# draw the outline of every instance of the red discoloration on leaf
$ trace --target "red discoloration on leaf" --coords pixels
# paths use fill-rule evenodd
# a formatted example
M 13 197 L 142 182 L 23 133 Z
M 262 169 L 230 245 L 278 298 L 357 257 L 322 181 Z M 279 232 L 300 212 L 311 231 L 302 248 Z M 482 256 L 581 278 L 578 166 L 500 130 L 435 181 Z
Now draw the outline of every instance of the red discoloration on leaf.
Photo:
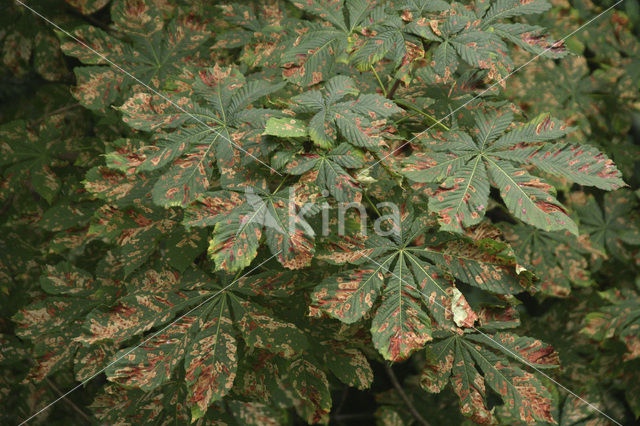
M 382 268 L 372 268 L 370 269 L 362 269 L 331 278 L 325 281 L 323 285 L 316 288 L 312 294 L 312 301 L 311 309 L 318 309 L 346 323 L 352 323 L 361 319 L 372 306 L 378 295 L 384 277 Z
M 203 324 L 194 339 L 194 344 L 185 356 L 185 378 L 187 382 L 189 395 L 187 400 L 188 406 L 197 407 L 192 413 L 205 413 L 210 405 L 215 401 L 220 399 L 230 391 L 233 385 L 237 368 L 236 341 L 233 334 L 228 307 L 223 299 L 213 310 L 214 314 L 207 323 Z

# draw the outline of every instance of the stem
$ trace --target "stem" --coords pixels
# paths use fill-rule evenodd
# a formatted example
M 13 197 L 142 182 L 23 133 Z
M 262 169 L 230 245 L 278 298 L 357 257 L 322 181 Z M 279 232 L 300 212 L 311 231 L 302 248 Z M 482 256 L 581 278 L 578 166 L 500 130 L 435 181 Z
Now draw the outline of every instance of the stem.
M 379 218 L 380 217 L 382 216 L 375 204 L 374 204 L 364 190 L 363 193 L 366 199 L 377 214 Z
M 91 423 L 92 422 L 90 417 L 79 408 L 75 403 L 65 396 L 64 395 L 63 400 L 71 407 L 89 423 Z M 45 378 L 46 383 L 49 385 L 58 396 L 62 396 L 62 393 L 57 387 L 49 378 Z
M 372 413 L 366 412 L 367 413 L 363 412 L 364 413 L 344 414 L 334 416 L 330 417 L 338 422 L 366 418 L 370 418 L 373 417 Z
M 393 85 L 389 91 L 388 92 L 386 96 L 388 99 L 392 100 L 395 93 L 399 86 L 401 81 L 398 79 L 396 79 Z
M 38 123 L 41 122 L 45 120 L 51 116 L 70 110 L 77 107 L 81 106 L 81 104 L 77 103 L 73 104 L 71 104 L 57 109 L 49 112 L 45 114 L 34 122 Z
M 420 414 L 416 409 L 413 404 L 404 391 L 397 378 L 392 368 L 389 364 L 385 364 L 385 368 L 388 375 L 394 387 L 399 394 L 418 423 L 424 426 L 429 426 L 429 424 Z
M 409 114 L 393 122 L 393 124 L 394 126 L 406 120 L 414 117 L 419 114 L 415 113 L 411 113 L 413 114 Z
M 383 94 L 383 96 L 387 97 L 387 92 L 379 76 L 372 65 L 370 65 L 370 67 L 376 78 Z
M 342 421 L 338 420 L 338 419 L 346 401 L 349 388 L 348 386 L 345 386 L 341 395 L 340 401 L 335 412 L 331 417 L 333 417 L 337 422 L 342 423 L 344 423 Z
M 287 176 L 285 176 L 282 180 L 278 186 L 273 192 L 273 194 L 276 194 L 285 182 L 287 178 Z
M 393 101 L 400 105 L 412 110 L 428 118 L 434 122 L 434 124 L 441 126 L 444 130 L 448 131 L 451 129 L 445 125 L 434 117 L 427 113 L 417 108 L 411 104 L 403 100 L 395 100 Z

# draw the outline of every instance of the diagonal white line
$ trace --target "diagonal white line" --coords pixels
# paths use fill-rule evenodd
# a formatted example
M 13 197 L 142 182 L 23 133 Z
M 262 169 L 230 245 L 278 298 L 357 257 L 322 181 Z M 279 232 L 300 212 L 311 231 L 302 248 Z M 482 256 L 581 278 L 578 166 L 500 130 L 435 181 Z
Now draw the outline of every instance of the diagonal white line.
M 164 331 L 185 317 L 210 301 L 228 289 L 234 284 L 281 253 L 281 251 L 279 251 L 250 270 L 235 280 L 212 295 L 196 306 L 180 316 L 176 319 L 164 327 L 147 338 L 127 352 L 113 361 L 103 368 L 68 391 L 64 394 L 41 409 L 19 424 L 21 426 L 25 424 L 37 416 L 81 387 L 85 385 L 108 368 L 128 355 L 141 346 L 145 344 Z
M 187 115 L 199 123 L 211 129 L 211 132 L 215 133 L 220 136 L 234 146 L 267 167 L 273 172 L 281 176 L 283 175 L 270 166 L 247 151 L 219 132 L 213 127 L 209 125 L 161 93 L 157 91 L 108 58 L 62 28 L 20 0 L 14 0 L 18 3 L 57 29 L 110 64 L 121 72 L 162 98 Z
M 443 125 L 442 121 L 448 118 L 469 104 L 509 78 L 516 73 L 547 52 L 561 44 L 566 40 L 605 14 L 616 6 L 625 0 L 618 0 L 617 2 L 570 33 L 555 42 L 550 46 L 526 62 L 504 77 L 497 81 L 474 97 L 445 116 L 424 130 L 414 136 L 406 142 L 363 170 L 364 171 L 368 170 L 378 164 L 416 139 L 438 124 Z
M 472 325 L 471 328 L 485 337 L 491 340 L 503 349 L 520 361 L 548 379 L 567 392 L 578 399 L 592 409 L 596 411 L 617 425 L 622 426 L 622 424 L 615 420 L 592 404 L 546 374 L 521 356 L 515 353 L 488 335 Z M 392 271 L 389 269 L 389 273 L 400 280 L 400 282 L 406 284 L 408 287 L 416 290 L 426 298 L 429 299 L 429 296 L 416 287 L 411 285 Z M 434 303 L 452 315 L 454 315 L 452 311 L 435 300 Z M 363 254 L 367 259 L 379 266 L 382 267 L 382 265 L 367 255 Z

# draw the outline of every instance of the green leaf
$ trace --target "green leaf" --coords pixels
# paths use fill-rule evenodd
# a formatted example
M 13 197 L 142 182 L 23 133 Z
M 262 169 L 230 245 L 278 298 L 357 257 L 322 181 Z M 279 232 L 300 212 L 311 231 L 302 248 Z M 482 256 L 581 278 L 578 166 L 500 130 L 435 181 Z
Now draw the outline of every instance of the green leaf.
M 431 340 L 431 321 L 421 307 L 421 300 L 420 293 L 413 280 L 407 281 L 408 268 L 402 255 L 397 262 L 390 279 L 383 292 L 381 304 L 373 320 L 371 328 L 373 344 L 386 359 L 397 360 L 406 359 L 414 350 L 422 348 L 427 341 Z
M 208 251 L 209 256 L 215 261 L 217 270 L 221 270 L 233 271 L 240 270 L 249 265 L 256 256 L 262 234 L 262 226 L 260 219 L 264 214 L 264 209 L 259 208 L 255 213 L 243 215 L 234 215 L 233 219 L 225 222 L 221 222 L 216 225 L 213 238 L 211 239 Z
M 168 321 L 176 315 L 180 310 L 197 302 L 201 298 L 191 294 L 185 294 L 181 292 L 170 293 L 157 291 L 142 291 L 123 297 L 110 309 L 105 311 L 96 310 L 87 316 L 84 327 L 89 334 L 79 337 L 79 341 L 92 344 L 109 340 L 116 342 L 121 342 Z
M 371 309 L 380 292 L 387 268 L 383 265 L 372 265 L 368 268 L 349 271 L 337 276 L 333 276 L 325 280 L 312 294 L 312 305 L 347 324 L 358 321 Z
M 313 90 L 291 98 L 296 104 L 293 109 L 299 114 L 314 114 L 309 121 L 308 130 L 311 138 L 317 146 L 327 149 L 333 147 L 339 133 L 350 143 L 357 146 L 366 147 L 374 150 L 383 143 L 379 135 L 380 131 L 379 125 L 374 125 L 373 121 L 387 118 L 396 113 L 401 111 L 395 104 L 379 95 L 373 94 L 362 95 L 350 101 L 337 102 L 348 96 L 357 96 L 359 92 L 353 79 L 345 76 L 335 76 L 326 83 L 324 92 Z
M 81 26 L 73 31 L 72 35 L 84 44 L 79 43 L 72 38 L 62 35 L 61 49 L 66 54 L 77 58 L 85 64 L 100 66 L 80 67 L 75 69 L 79 84 L 72 89 L 72 94 L 84 107 L 98 111 L 103 111 L 111 105 L 126 99 L 135 93 L 134 86 L 141 82 L 158 90 L 187 64 L 197 58 L 199 48 L 208 39 L 209 31 L 195 19 L 183 16 L 170 22 L 166 27 L 156 5 L 151 0 L 141 0 L 136 3 L 135 7 L 126 7 L 124 1 L 114 3 L 111 14 L 120 33 L 120 38 L 108 34 L 102 30 L 91 26 Z M 93 50 L 87 49 L 85 45 L 90 46 Z
M 173 371 L 181 360 L 188 343 L 193 327 L 197 327 L 197 318 L 192 316 L 181 317 L 177 322 L 170 325 L 164 330 L 139 346 L 132 349 L 127 348 L 115 354 L 116 361 L 108 366 L 105 371 L 109 380 L 130 387 L 137 387 L 146 391 L 156 388 L 170 379 Z
M 624 184 L 620 177 L 620 173 L 609 159 L 595 149 L 561 143 L 546 142 L 565 135 L 569 130 L 560 122 L 545 115 L 541 115 L 525 125 L 519 126 L 501 135 L 509 126 L 513 114 L 496 112 L 489 115 L 477 114 L 476 121 L 477 136 L 474 141 L 469 135 L 460 131 L 450 131 L 439 137 L 427 140 L 427 147 L 435 152 L 417 152 L 406 160 L 402 172 L 410 179 L 419 182 L 442 182 L 441 188 L 430 197 L 429 209 L 438 214 L 440 224 L 444 229 L 459 232 L 480 222 L 487 208 L 490 184 L 498 188 L 501 196 L 510 212 L 518 219 L 547 231 L 566 229 L 577 235 L 577 227 L 567 213 L 566 209 L 555 197 L 555 188 L 540 178 L 530 175 L 526 169 L 517 167 L 512 163 L 532 165 L 543 171 L 564 177 L 572 181 L 607 189 L 614 189 Z
M 277 320 L 270 315 L 268 311 L 256 309 L 250 302 L 238 302 L 231 304 L 235 315 L 238 319 L 237 326 L 242 334 L 245 341 L 249 346 L 263 349 L 277 354 L 285 358 L 291 358 L 302 353 L 308 347 L 308 343 L 304 334 L 293 324 Z
M 287 369 L 289 376 L 288 380 L 291 384 L 294 393 L 303 401 L 302 412 L 302 417 L 309 423 L 318 423 L 326 421 L 331 408 L 331 395 L 329 391 L 329 384 L 323 371 L 309 361 L 303 358 L 299 358 L 290 363 Z
M 524 170 L 518 169 L 507 163 L 498 163 L 493 160 L 488 160 L 489 175 L 500 189 L 502 197 L 510 212 L 518 219 L 547 231 L 561 230 L 565 229 L 575 234 L 579 233 L 577 227 L 567 214 L 565 208 L 553 197 L 554 188 L 539 178 L 531 176 Z
M 406 359 L 414 351 L 422 347 L 432 339 L 432 315 L 438 327 L 445 329 L 456 329 L 458 325 L 452 321 L 452 309 L 462 309 L 465 313 L 464 318 L 459 318 L 460 327 L 472 327 L 477 317 L 462 294 L 455 294 L 447 274 L 475 284 L 499 289 L 507 293 L 518 292 L 520 279 L 509 268 L 515 268 L 515 262 L 503 253 L 504 247 L 496 250 L 493 255 L 477 248 L 455 251 L 454 247 L 459 238 L 451 235 L 451 240 L 434 234 L 426 224 L 423 217 L 406 214 L 400 224 L 399 234 L 392 239 L 370 236 L 364 247 L 359 248 L 352 253 L 353 245 L 335 246 L 348 253 L 336 253 L 332 246 L 332 258 L 362 264 L 330 276 L 314 288 L 310 313 L 315 316 L 326 314 L 348 324 L 361 320 L 373 307 L 371 331 L 374 345 L 385 358 L 394 361 Z M 504 277 L 509 284 L 503 287 L 500 280 Z M 379 295 L 383 296 L 378 306 L 375 302 Z M 413 246 L 415 240 L 422 241 L 421 245 Z M 451 246 L 441 248 L 447 241 Z
M 479 223 L 483 217 L 482 213 L 486 210 L 489 196 L 489 181 L 484 163 L 480 161 L 482 157 L 478 156 L 474 161 L 470 162 L 456 170 L 455 177 L 451 177 L 445 180 L 438 191 L 430 200 L 429 207 L 432 211 L 438 212 L 440 222 L 443 230 L 450 230 L 460 232 L 465 228 Z
M 307 128 L 305 124 L 299 120 L 291 118 L 280 118 L 272 117 L 267 122 L 264 134 L 281 137 L 302 137 L 307 136 Z
M 535 339 L 502 333 L 491 335 L 478 333 L 461 336 L 454 335 L 429 345 L 427 349 L 426 366 L 421 376 L 421 386 L 429 392 L 440 392 L 446 385 L 446 381 L 450 380 L 454 390 L 459 397 L 461 413 L 475 421 L 485 423 L 494 421 L 493 413 L 489 409 L 485 401 L 487 396 L 486 385 L 501 396 L 505 408 L 522 422 L 533 423 L 542 421 L 555 423 L 551 412 L 551 396 L 549 392 L 535 376 L 512 364 L 501 352 L 525 364 L 546 368 L 557 366 L 557 355 L 552 348 Z
M 188 390 L 188 397 L 187 402 L 191 409 L 193 422 L 204 415 L 211 404 L 226 395 L 232 388 L 236 374 L 237 366 L 236 341 L 234 337 L 229 309 L 225 298 L 219 298 L 210 309 L 209 319 L 200 326 L 198 331 L 193 338 L 193 344 L 185 354 L 185 378 Z
M 616 258 L 623 260 L 629 259 L 631 250 L 628 246 L 640 246 L 640 223 L 636 213 L 637 199 L 629 190 L 619 190 L 614 192 L 606 194 L 601 207 L 591 195 L 584 205 L 574 205 L 580 220 L 581 230 L 588 234 L 594 246 L 604 250 Z
M 518 259 L 522 264 L 531 265 L 531 269 L 540 280 L 535 284 L 545 293 L 560 297 L 568 296 L 572 289 L 572 285 L 581 287 L 589 285 L 590 281 L 589 262 L 589 255 L 594 252 L 587 241 L 583 241 L 566 232 L 545 232 L 523 224 L 509 226 L 505 224 L 503 228 L 506 239 L 512 247 Z
M 490 23 L 499 19 L 503 19 L 530 14 L 538 14 L 544 12 L 552 6 L 545 0 L 521 1 L 523 0 L 497 0 L 489 9 L 484 16 L 483 21 L 484 25 L 488 25 Z
M 139 166 L 138 171 L 152 172 L 171 162 L 170 168 L 157 179 L 152 192 L 153 200 L 157 205 L 186 207 L 208 190 L 215 170 L 214 162 L 224 182 L 235 179 L 235 172 L 231 173 L 233 166 L 241 161 L 240 156 L 264 163 L 259 158 L 262 154 L 249 145 L 255 140 L 255 145 L 260 146 L 265 123 L 271 114 L 270 110 L 252 107 L 257 100 L 281 88 L 285 84 L 271 84 L 260 81 L 247 81 L 243 75 L 233 68 L 221 68 L 217 65 L 210 69 L 200 72 L 193 82 L 196 97 L 204 106 L 200 106 L 189 98 L 171 94 L 153 97 L 147 94 L 139 93 L 130 98 L 121 108 L 125 115 L 124 121 L 134 128 L 149 131 L 160 129 L 178 129 L 158 139 L 160 146 L 155 145 L 140 152 L 154 152 Z

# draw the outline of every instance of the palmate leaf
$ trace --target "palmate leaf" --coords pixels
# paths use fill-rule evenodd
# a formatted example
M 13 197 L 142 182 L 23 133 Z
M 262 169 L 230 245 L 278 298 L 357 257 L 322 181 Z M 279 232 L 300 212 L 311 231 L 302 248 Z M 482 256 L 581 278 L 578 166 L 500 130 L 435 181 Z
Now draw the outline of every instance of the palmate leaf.
M 503 224 L 502 228 L 506 239 L 512 247 L 518 259 L 524 264 L 528 265 L 540 280 L 537 285 L 543 292 L 559 297 L 567 297 L 571 291 L 572 286 L 585 286 L 590 284 L 590 277 L 588 255 L 599 255 L 589 242 L 578 238 L 566 232 L 545 232 L 522 224 L 514 225 Z
M 580 220 L 581 230 L 588 234 L 590 239 L 595 246 L 616 258 L 623 261 L 629 259 L 631 255 L 629 246 L 640 246 L 640 224 L 635 213 L 637 202 L 636 197 L 629 190 L 621 190 L 604 195 L 603 208 L 600 207 L 593 196 L 589 196 L 584 204 L 573 203 Z
M 174 402 L 184 400 L 186 393 L 185 385 L 168 384 L 148 392 L 133 388 L 127 389 L 115 384 L 107 384 L 96 397 L 90 407 L 100 421 L 106 423 L 115 423 L 122 422 L 126 424 L 135 424 L 153 419 L 160 424 L 179 423 L 186 423 L 190 421 L 189 413 L 184 404 L 178 404 Z M 171 407 L 169 410 L 164 407 Z
M 61 81 L 68 72 L 60 46 L 52 28 L 35 15 L 30 13 L 25 13 L 22 5 L 16 3 L 7 5 L 4 9 L 4 13 L 0 20 L 1 31 L 0 36 L 0 70 L 9 85 L 21 85 L 20 80 L 34 72 L 46 80 L 52 82 Z M 34 6 L 44 15 L 54 21 L 58 22 L 66 16 L 61 10 L 61 4 L 42 3 Z
M 343 383 L 362 390 L 369 388 L 373 381 L 374 377 L 372 369 L 366 356 L 360 348 L 357 339 L 347 338 L 348 339 L 340 338 L 338 328 L 334 323 L 329 324 L 325 327 L 321 327 L 318 322 L 318 326 L 313 329 L 313 341 L 318 344 L 312 345 L 312 351 L 316 357 L 324 363 L 323 368 L 330 371 Z
M 162 206 L 187 206 L 206 191 L 210 187 L 216 163 L 224 185 L 237 179 L 235 167 L 244 161 L 259 161 L 261 141 L 266 119 L 276 112 L 266 109 L 252 108 L 252 104 L 260 98 L 281 88 L 284 84 L 272 84 L 262 81 L 247 81 L 241 73 L 232 68 L 222 69 L 217 65 L 210 69 L 200 72 L 193 83 L 195 92 L 204 106 L 197 106 L 187 97 L 176 97 L 169 94 L 173 104 L 162 98 L 145 94 L 134 95 L 120 108 L 125 115 L 124 121 L 134 128 L 149 131 L 160 129 L 178 129 L 158 139 L 158 144 L 137 153 L 145 160 L 136 169 L 142 172 L 151 172 L 162 168 L 171 163 L 169 170 L 159 177 L 153 188 L 152 195 L 155 203 Z M 151 153 L 147 158 L 145 152 Z
M 193 268 L 181 275 L 167 268 L 161 275 L 156 269 L 150 269 L 133 278 L 129 285 L 131 293 L 121 297 L 111 309 L 106 311 L 94 311 L 85 324 L 87 334 L 80 339 L 83 343 L 106 342 L 121 343 L 154 327 L 163 327 L 148 337 L 141 336 L 142 342 L 137 346 L 125 348 L 113 356 L 114 360 L 106 371 L 109 380 L 128 387 L 133 387 L 148 392 L 158 389 L 168 383 L 175 374 L 183 375 L 180 366 L 184 364 L 184 377 L 187 385 L 185 399 L 193 420 L 202 418 L 211 404 L 229 393 L 233 385 L 238 364 L 237 335 L 241 336 L 247 346 L 254 349 L 264 349 L 285 358 L 296 358 L 309 348 L 305 334 L 293 324 L 279 319 L 269 310 L 249 300 L 254 297 L 278 293 L 278 289 L 269 290 L 273 282 L 282 279 L 282 275 L 261 275 L 239 279 L 236 292 L 232 286 L 227 294 L 221 294 L 222 285 L 215 282 L 201 271 Z M 183 311 L 197 304 L 197 308 L 171 322 L 178 312 Z M 153 293 L 148 293 L 149 289 L 155 289 Z
M 454 329 L 461 327 L 472 327 L 477 317 L 467 303 L 463 295 L 452 286 L 451 276 L 471 285 L 497 292 L 510 294 L 525 291 L 525 281 L 515 273 L 515 261 L 499 251 L 492 252 L 485 250 L 471 241 L 451 234 L 439 234 L 431 232 L 421 217 L 409 214 L 402 219 L 400 232 L 391 238 L 371 236 L 365 242 L 365 248 L 355 263 L 361 264 L 326 279 L 314 289 L 312 296 L 311 313 L 317 316 L 323 313 L 349 324 L 359 321 L 372 309 L 377 299 L 382 300 L 373 315 L 371 331 L 374 345 L 385 358 L 395 361 L 405 359 L 414 351 L 432 339 L 432 316 L 439 327 Z M 350 257 L 333 254 L 333 259 L 347 261 Z M 423 245 L 414 246 L 413 241 L 423 237 Z
M 119 285 L 110 279 L 96 279 L 89 273 L 66 262 L 62 262 L 55 266 L 48 266 L 40 279 L 40 287 L 51 296 L 23 307 L 14 315 L 14 320 L 17 324 L 17 334 L 25 339 L 33 340 L 35 364 L 29 373 L 30 380 L 40 381 L 72 362 L 78 362 L 85 354 L 75 340 L 80 331 L 84 316 L 102 303 L 112 301 Z M 87 365 L 84 367 L 92 373 L 102 366 Z M 93 351 L 96 347 L 90 347 L 88 351 Z
M 325 21 L 325 24 L 302 21 L 293 36 L 284 40 L 272 38 L 272 42 L 284 46 L 281 64 L 284 68 L 283 76 L 296 84 L 307 86 L 328 80 L 337 73 L 342 63 L 351 63 L 361 70 L 368 70 L 384 57 L 392 60 L 396 76 L 406 82 L 410 79 L 409 70 L 413 62 L 424 55 L 420 40 L 404 28 L 403 22 L 398 15 L 388 11 L 384 4 L 363 0 L 329 1 L 320 0 L 311 2 L 292 1 L 295 5 Z
M 636 330 L 640 327 L 640 309 L 638 304 L 639 300 L 637 292 L 628 290 L 618 291 L 612 289 L 600 293 L 601 297 L 608 302 L 596 312 L 592 312 L 587 314 L 584 320 L 584 327 L 580 332 L 599 342 L 603 342 L 608 339 L 614 338 L 618 339 L 626 345 L 626 352 L 623 359 L 627 361 L 640 357 L 640 339 Z
M 403 31 L 420 37 L 424 40 L 435 44 L 432 55 L 432 64 L 436 72 L 447 81 L 451 79 L 458 68 L 461 59 L 473 68 L 488 70 L 488 78 L 498 81 L 504 88 L 504 79 L 514 68 L 513 60 L 508 55 L 508 49 L 503 39 L 510 41 L 530 52 L 556 58 L 566 55 L 562 44 L 554 45 L 554 41 L 547 38 L 543 28 L 517 24 L 505 24 L 495 22 L 520 15 L 542 13 L 552 6 L 544 0 L 532 2 L 514 1 L 484 2 L 476 6 L 475 10 L 463 8 L 456 4 L 448 5 L 429 3 L 427 7 L 405 6 L 399 8 L 404 11 L 402 18 L 409 21 Z
M 500 395 L 506 408 L 521 421 L 530 424 L 543 421 L 554 423 L 551 411 L 551 395 L 542 383 L 532 374 L 511 363 L 510 357 L 522 363 L 539 369 L 558 367 L 558 356 L 551 347 L 538 340 L 506 333 L 487 334 L 476 333 L 472 334 L 453 335 L 428 345 L 426 351 L 426 365 L 421 376 L 421 386 L 429 392 L 440 392 L 450 380 L 455 392 L 460 399 L 460 411 L 477 423 L 491 423 L 496 422 L 486 403 L 487 386 Z
M 443 229 L 460 232 L 466 227 L 479 223 L 486 210 L 490 183 L 500 189 L 501 196 L 510 212 L 519 219 L 547 231 L 566 229 L 577 234 L 577 227 L 567 214 L 565 209 L 554 197 L 554 188 L 540 178 L 532 176 L 526 170 L 512 164 L 532 165 L 544 171 L 552 173 L 581 184 L 595 186 L 602 189 L 612 190 L 624 185 L 620 173 L 609 159 L 593 147 L 546 142 L 563 136 L 570 131 L 559 122 L 546 116 L 541 116 L 502 135 L 512 121 L 512 114 L 508 112 L 489 116 L 478 115 L 476 122 L 478 134 L 475 140 L 465 133 L 458 131 L 447 132 L 442 139 L 427 140 L 426 145 L 434 153 L 419 153 L 410 157 L 405 164 L 404 174 L 410 179 L 419 182 L 442 182 L 441 188 L 430 199 L 430 209 L 438 214 L 440 223 Z
M 69 152 L 67 145 L 68 140 L 78 136 L 78 129 L 67 126 L 67 122 L 74 118 L 60 114 L 56 114 L 47 118 L 36 126 L 30 126 L 27 122 L 20 120 L 10 122 L 0 126 L 0 152 L 3 157 L 0 161 L 0 165 L 4 179 L 8 182 L 15 182 L 12 186 L 12 190 L 16 191 L 23 180 L 29 182 L 34 191 L 51 204 L 61 189 L 62 184 L 54 168 L 67 165 L 67 161 L 62 160 L 63 156 Z
M 305 207 L 307 201 L 316 200 L 320 195 L 319 190 L 315 185 L 301 184 L 271 193 L 260 187 L 246 187 L 241 191 L 225 191 L 206 193 L 203 199 L 195 203 L 186 210 L 185 226 L 208 226 L 215 225 L 208 252 L 211 258 L 215 261 L 217 270 L 236 271 L 243 269 L 255 258 L 263 236 L 272 253 L 284 267 L 291 269 L 299 269 L 308 265 L 311 261 L 314 251 L 313 231 L 294 214 Z M 223 205 L 215 205 L 224 199 Z
M 149 258 L 160 246 L 161 241 L 167 237 L 171 237 L 181 232 L 178 221 L 180 217 L 178 212 L 174 210 L 154 209 L 149 208 L 143 209 L 118 209 L 106 206 L 96 211 L 88 232 L 92 238 L 102 238 L 118 246 L 117 256 L 123 263 L 125 276 L 129 275 L 146 262 Z
M 351 37 L 350 54 L 350 62 L 361 71 L 368 71 L 375 68 L 380 62 L 390 62 L 389 74 L 406 85 L 410 84 L 414 65 L 419 64 L 426 58 L 426 43 L 433 41 L 436 37 L 430 29 L 426 29 L 422 13 L 442 11 L 449 8 L 449 4 L 442 2 L 433 2 L 418 4 L 409 3 L 393 3 L 390 8 L 383 4 L 376 4 L 369 17 L 356 30 L 355 34 Z
M 284 168 L 288 173 L 295 175 L 307 174 L 309 176 L 313 176 L 315 181 L 319 186 L 325 188 L 338 202 L 360 202 L 362 198 L 362 190 L 359 184 L 347 171 L 349 169 L 360 168 L 364 166 L 364 155 L 354 147 L 346 143 L 343 143 L 328 152 L 319 152 L 315 154 L 298 154 L 287 152 L 277 153 L 271 161 L 276 167 L 280 161 L 286 161 Z
M 305 1 L 291 0 L 295 6 L 325 21 L 329 25 L 323 25 L 311 22 L 302 22 L 303 28 L 293 37 L 285 41 L 285 47 L 280 64 L 283 68 L 283 76 L 293 82 L 303 86 L 308 86 L 327 80 L 335 74 L 338 63 L 348 61 L 347 52 L 351 39 L 357 28 L 365 22 L 374 6 L 374 2 L 358 0 L 319 0 Z
M 75 71 L 78 82 L 72 93 L 79 102 L 88 109 L 103 111 L 111 105 L 128 98 L 132 94 L 132 87 L 140 82 L 159 90 L 171 75 L 180 73 L 181 69 L 190 64 L 204 65 L 199 57 L 199 47 L 209 39 L 209 32 L 203 24 L 189 16 L 177 17 L 165 27 L 159 8 L 150 0 L 140 0 L 134 5 L 126 5 L 125 0 L 114 3 L 111 14 L 116 26 L 124 37 L 119 38 L 93 26 L 80 26 L 72 32 L 73 36 L 108 59 L 104 59 L 73 39 L 62 35 L 61 49 L 64 53 L 80 60 L 87 67 L 77 67 Z M 113 63 L 124 69 L 127 73 L 109 65 Z
M 410 81 L 409 71 L 413 62 L 426 55 L 421 46 L 424 42 L 435 43 L 432 53 L 433 65 L 437 73 L 447 80 L 454 75 L 458 67 L 460 58 L 475 68 L 488 70 L 489 78 L 500 81 L 515 68 L 512 59 L 507 55 L 508 49 L 502 39 L 509 40 L 530 52 L 556 58 L 566 54 L 562 45 L 547 38 L 543 28 L 517 24 L 504 24 L 495 22 L 521 15 L 541 13 L 550 8 L 550 4 L 543 0 L 533 2 L 505 1 L 479 6 L 475 10 L 444 2 L 394 3 L 392 9 L 370 1 L 348 0 L 336 2 L 321 1 L 301 2 L 293 1 L 295 5 L 325 21 L 326 25 L 304 24 L 304 28 L 296 31 L 299 35 L 285 40 L 272 39 L 272 43 L 285 45 L 282 64 L 285 69 L 283 75 L 294 82 L 306 86 L 326 81 L 337 72 L 338 64 L 342 62 L 353 64 L 361 71 L 366 71 L 383 59 L 390 59 L 397 78 L 406 83 Z M 345 8 L 348 13 L 345 20 Z
M 333 147 L 339 133 L 347 142 L 360 147 L 365 147 L 371 150 L 377 150 L 383 141 L 379 134 L 381 130 L 379 121 L 401 111 L 393 102 L 377 94 L 368 94 L 360 95 L 355 82 L 352 78 L 344 76 L 335 76 L 326 83 L 324 91 L 313 90 L 305 92 L 292 98 L 294 111 L 299 114 L 313 114 L 308 123 L 308 132 L 311 139 L 317 146 L 328 149 Z M 347 96 L 357 97 L 355 99 L 344 101 Z

